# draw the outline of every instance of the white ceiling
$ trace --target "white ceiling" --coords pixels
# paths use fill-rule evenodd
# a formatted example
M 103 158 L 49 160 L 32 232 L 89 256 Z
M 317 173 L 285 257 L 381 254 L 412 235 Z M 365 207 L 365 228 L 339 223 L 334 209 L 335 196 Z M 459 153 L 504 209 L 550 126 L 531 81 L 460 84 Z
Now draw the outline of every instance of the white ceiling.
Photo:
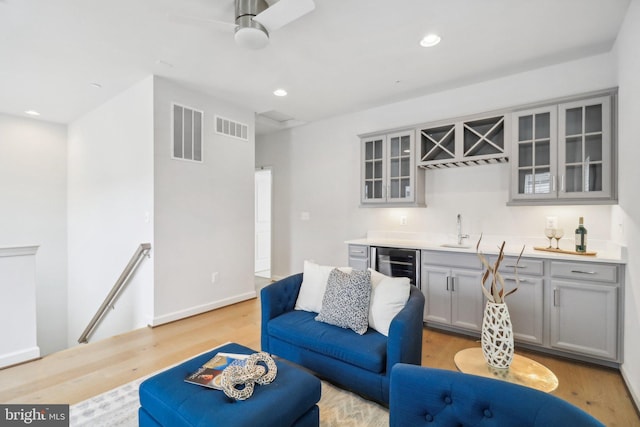
M 233 0 L 0 0 L 0 112 L 22 116 L 28 108 L 39 111 L 43 120 L 68 123 L 151 74 L 162 76 L 260 113 L 274 111 L 294 119 L 291 123 L 306 122 L 397 101 L 464 84 L 609 51 L 623 20 L 630 0 L 315 0 L 317 9 L 272 34 L 269 46 L 259 51 L 246 50 L 234 44 L 233 35 L 209 26 L 176 20 L 174 16 L 191 16 L 233 21 Z M 428 49 L 418 46 L 419 38 L 434 31 L 443 38 L 438 46 Z M 271 92 L 280 86 L 290 92 L 286 98 L 276 98 Z M 266 120 L 259 120 L 261 131 L 272 129 Z

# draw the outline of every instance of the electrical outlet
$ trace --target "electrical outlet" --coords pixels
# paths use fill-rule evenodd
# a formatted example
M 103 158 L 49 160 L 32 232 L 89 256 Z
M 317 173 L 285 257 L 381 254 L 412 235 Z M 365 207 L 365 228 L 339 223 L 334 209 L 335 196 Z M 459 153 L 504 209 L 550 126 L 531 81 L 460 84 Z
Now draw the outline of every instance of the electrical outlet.
M 215 283 L 218 277 L 218 272 L 213 272 L 211 278 L 212 284 Z
M 407 225 L 407 216 L 401 216 L 400 219 L 400 225 L 404 226 Z

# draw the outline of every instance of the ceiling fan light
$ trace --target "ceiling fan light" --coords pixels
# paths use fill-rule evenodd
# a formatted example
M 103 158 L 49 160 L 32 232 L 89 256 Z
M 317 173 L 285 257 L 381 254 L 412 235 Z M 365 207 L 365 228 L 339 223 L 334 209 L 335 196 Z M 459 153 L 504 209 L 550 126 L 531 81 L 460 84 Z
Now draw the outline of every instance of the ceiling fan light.
M 256 50 L 264 48 L 268 44 L 269 40 L 268 34 L 262 30 L 257 28 L 249 27 L 241 27 L 236 30 L 235 35 L 235 40 L 237 44 L 243 47 L 250 49 Z

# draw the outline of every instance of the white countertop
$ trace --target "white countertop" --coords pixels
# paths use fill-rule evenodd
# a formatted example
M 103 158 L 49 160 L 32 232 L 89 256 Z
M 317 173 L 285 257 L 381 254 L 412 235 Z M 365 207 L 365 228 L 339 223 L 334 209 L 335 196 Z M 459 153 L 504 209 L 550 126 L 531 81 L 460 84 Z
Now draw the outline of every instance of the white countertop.
M 591 241 L 588 250 L 597 252 L 596 256 L 566 254 L 535 250 L 534 247 L 548 247 L 548 239 L 542 238 L 483 236 L 479 249 L 483 254 L 499 254 L 499 246 L 505 241 L 505 256 L 518 256 L 524 244 L 523 257 L 590 262 L 600 262 L 626 264 L 627 260 L 625 247 L 604 241 Z M 453 236 L 418 233 L 390 232 L 370 231 L 365 238 L 348 240 L 344 243 L 372 246 L 378 246 L 415 249 L 434 250 L 447 252 L 476 254 L 476 245 L 480 236 L 472 236 L 463 242 L 466 247 L 443 247 L 444 244 L 455 244 L 458 240 Z M 568 246 L 572 240 L 565 238 L 560 240 L 560 248 L 570 250 Z

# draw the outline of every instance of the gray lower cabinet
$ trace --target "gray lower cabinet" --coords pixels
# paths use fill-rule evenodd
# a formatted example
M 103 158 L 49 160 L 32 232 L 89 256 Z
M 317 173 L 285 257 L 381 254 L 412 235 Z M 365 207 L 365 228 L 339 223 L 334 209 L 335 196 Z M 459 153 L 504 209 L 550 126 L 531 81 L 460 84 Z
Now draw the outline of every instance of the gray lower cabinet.
M 610 366 L 617 366 L 621 361 L 623 338 L 622 306 L 624 297 L 624 264 L 594 262 L 587 259 L 574 261 L 537 258 L 522 258 L 516 265 L 516 258 L 507 256 L 499 267 L 508 291 L 516 286 L 516 276 L 518 290 L 506 298 L 512 323 L 516 345 Z M 433 250 L 421 250 L 421 289 L 425 297 L 424 322 L 431 327 L 478 336 L 481 329 L 485 299 L 480 286 L 483 268 L 476 254 Z M 365 245 L 349 244 L 349 265 L 355 269 L 366 270 L 369 266 L 369 247 Z M 495 262 L 495 255 L 487 257 L 489 262 Z
M 365 245 L 348 244 L 349 258 L 348 265 L 354 269 L 364 271 L 368 269 L 369 265 L 369 246 Z
M 544 260 L 523 258 L 516 264 L 517 258 L 506 256 L 499 270 L 504 279 L 507 291 L 517 287 L 517 291 L 507 297 L 506 301 L 508 306 L 514 334 L 514 339 L 518 342 L 543 345 L 544 319 Z
M 551 265 L 551 291 L 549 295 L 550 317 L 550 346 L 555 349 L 564 350 L 579 354 L 615 361 L 619 360 L 622 333 L 619 307 L 621 303 L 620 266 L 609 264 L 558 262 L 553 261 Z
M 422 290 L 425 296 L 425 304 L 424 321 L 472 331 L 480 331 L 482 322 L 483 300 L 480 284 L 482 272 L 478 258 L 474 255 L 445 253 L 434 251 L 422 251 L 422 258 L 423 262 L 421 270 Z M 464 266 L 468 268 L 459 267 Z

